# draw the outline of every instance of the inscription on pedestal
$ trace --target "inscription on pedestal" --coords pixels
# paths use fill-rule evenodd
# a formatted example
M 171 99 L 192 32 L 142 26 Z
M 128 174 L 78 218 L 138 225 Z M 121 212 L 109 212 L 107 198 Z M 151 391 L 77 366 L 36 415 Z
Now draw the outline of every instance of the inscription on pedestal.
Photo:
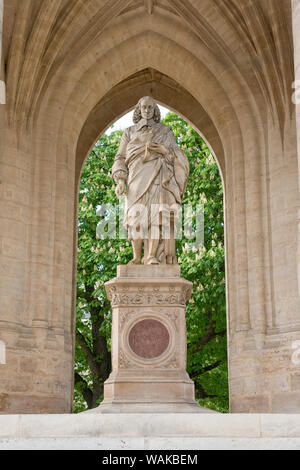
M 162 288 L 158 286 L 149 288 L 142 286 L 138 287 L 134 286 L 108 286 L 107 289 L 108 297 L 113 307 L 124 305 L 176 305 L 185 306 L 186 303 L 190 296 L 191 288 L 190 286 L 184 286 L 176 288 L 171 286 Z

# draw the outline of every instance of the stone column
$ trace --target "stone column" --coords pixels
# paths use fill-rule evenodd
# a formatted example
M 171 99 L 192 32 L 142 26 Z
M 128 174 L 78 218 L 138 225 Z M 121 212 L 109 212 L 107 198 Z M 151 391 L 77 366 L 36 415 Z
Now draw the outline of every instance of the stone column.
M 127 412 L 206 412 L 212 411 L 200 407 L 194 399 L 194 385 L 186 371 L 186 343 L 185 304 L 190 297 L 192 284 L 181 277 L 179 265 L 128 265 L 118 267 L 117 277 L 106 283 L 106 289 L 113 308 L 112 343 L 112 373 L 104 385 L 104 400 L 96 412 L 110 413 Z
M 296 107 L 296 126 L 297 134 L 298 150 L 298 154 L 299 188 L 300 186 L 300 37 L 299 33 L 300 29 L 300 0 L 292 0 L 292 13 L 293 25 L 294 47 L 294 54 L 295 76 L 295 84 L 294 82 L 295 89 L 294 100 Z M 299 208 L 298 219 L 298 280 L 298 284 L 299 296 L 300 294 L 300 210 Z
M 2 47 L 2 41 L 3 21 L 3 0 L 0 0 L 0 105 L 6 103 L 6 97 L 4 77 L 4 68 L 3 64 Z

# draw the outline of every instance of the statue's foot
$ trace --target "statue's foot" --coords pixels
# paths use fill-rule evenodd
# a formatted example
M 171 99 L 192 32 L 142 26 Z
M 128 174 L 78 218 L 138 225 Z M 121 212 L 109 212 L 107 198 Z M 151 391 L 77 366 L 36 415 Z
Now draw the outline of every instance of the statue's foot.
M 169 264 L 174 264 L 174 265 L 178 264 L 177 259 L 177 257 L 176 256 L 168 255 L 166 258 L 166 263 Z
M 141 264 L 141 259 L 139 258 L 134 258 L 127 264 L 132 265 L 137 265 Z
M 149 265 L 157 265 L 161 263 L 153 256 L 152 256 L 148 258 L 147 263 Z

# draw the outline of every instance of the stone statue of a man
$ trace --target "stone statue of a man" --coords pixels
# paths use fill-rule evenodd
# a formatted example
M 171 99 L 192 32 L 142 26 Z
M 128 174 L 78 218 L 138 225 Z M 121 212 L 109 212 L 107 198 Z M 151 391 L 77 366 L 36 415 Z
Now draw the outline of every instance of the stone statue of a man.
M 116 193 L 120 198 L 126 187 L 126 201 L 124 225 L 128 232 L 128 238 L 132 241 L 134 257 L 130 264 L 141 264 L 143 241 L 144 243 L 144 264 L 177 264 L 175 253 L 174 221 L 181 206 L 182 198 L 186 187 L 189 170 L 188 160 L 185 154 L 177 144 L 173 133 L 170 127 L 160 122 L 160 111 L 155 101 L 150 97 L 142 97 L 135 108 L 133 119 L 134 125 L 124 131 L 118 152 L 113 165 L 112 174 L 113 178 L 117 184 Z

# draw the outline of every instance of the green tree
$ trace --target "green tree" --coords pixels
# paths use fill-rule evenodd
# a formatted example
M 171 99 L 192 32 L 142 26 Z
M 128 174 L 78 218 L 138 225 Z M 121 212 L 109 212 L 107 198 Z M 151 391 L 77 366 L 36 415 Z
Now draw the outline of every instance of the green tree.
M 171 126 L 179 144 L 186 153 L 190 163 L 190 176 L 182 205 L 190 204 L 195 210 L 198 203 L 204 206 L 204 246 L 200 249 L 192 248 L 188 238 L 176 241 L 176 250 L 183 277 L 193 282 L 193 293 L 186 312 L 188 353 L 187 358 L 187 370 L 195 383 L 196 397 L 201 405 L 224 412 L 228 412 L 228 395 L 225 286 L 223 202 L 222 184 L 218 167 L 203 139 L 182 119 L 174 113 L 168 113 L 164 122 Z M 96 227 L 99 221 L 96 211 L 98 204 L 110 204 L 117 207 L 118 201 L 114 191 L 115 187 L 111 177 L 111 170 L 114 158 L 117 152 L 122 132 L 116 131 L 100 138 L 87 160 L 82 173 L 79 196 L 77 297 L 74 411 L 77 412 L 97 406 L 103 398 L 103 384 L 111 371 L 110 350 L 111 318 L 112 314 L 110 304 L 105 294 L 104 283 L 116 276 L 116 268 L 118 264 L 126 264 L 132 257 L 131 245 L 127 240 L 118 238 L 96 239 Z M 116 217 L 120 216 L 116 208 Z

